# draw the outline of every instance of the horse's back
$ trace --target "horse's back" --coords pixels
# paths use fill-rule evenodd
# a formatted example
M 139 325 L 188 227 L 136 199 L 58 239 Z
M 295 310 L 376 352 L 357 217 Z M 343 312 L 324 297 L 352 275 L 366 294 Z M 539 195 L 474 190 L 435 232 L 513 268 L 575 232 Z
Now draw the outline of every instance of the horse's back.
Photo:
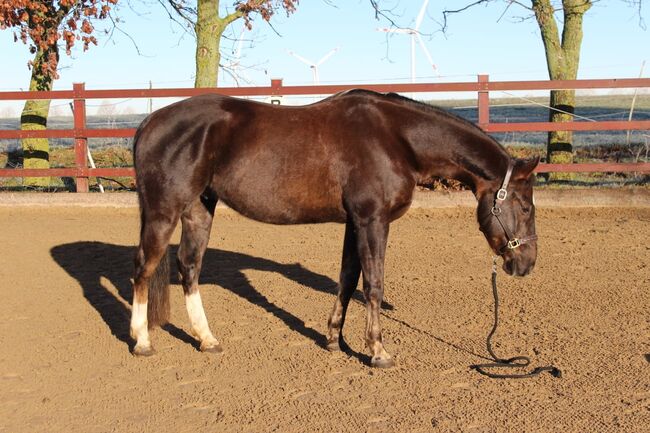
M 346 194 L 372 187 L 384 187 L 404 176 L 395 172 L 396 157 L 385 150 L 386 138 L 376 130 L 381 128 L 381 119 L 371 119 L 377 114 L 357 103 L 350 103 L 335 97 L 318 104 L 299 107 L 283 107 L 215 95 L 206 95 L 188 99 L 159 110 L 146 120 L 138 133 L 136 152 L 136 168 L 140 173 L 146 165 L 152 171 L 149 176 L 156 178 L 155 186 L 167 183 L 175 185 L 180 177 L 185 178 L 184 194 L 199 194 L 209 186 L 223 202 L 244 215 L 262 221 L 282 224 L 333 221 L 346 221 Z M 385 195 L 386 191 L 375 192 Z
M 338 139 L 328 118 L 328 110 L 321 106 L 299 107 L 276 107 L 264 104 L 248 104 L 244 101 L 235 101 L 231 107 L 235 116 L 239 116 L 239 104 L 245 107 L 247 118 L 244 126 L 235 129 L 227 143 L 219 143 L 220 138 L 212 136 L 210 146 L 227 146 L 228 153 L 215 161 L 213 187 L 221 199 L 234 209 L 249 217 L 271 223 L 286 223 L 332 221 L 345 221 L 345 212 L 342 201 L 344 179 L 347 175 L 344 161 L 345 151 L 344 141 Z

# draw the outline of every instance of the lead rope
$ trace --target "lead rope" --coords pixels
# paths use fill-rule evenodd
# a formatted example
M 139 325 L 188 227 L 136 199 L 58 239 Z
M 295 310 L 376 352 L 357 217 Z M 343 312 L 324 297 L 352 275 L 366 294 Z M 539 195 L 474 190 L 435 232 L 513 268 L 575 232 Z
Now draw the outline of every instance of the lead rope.
M 494 300 L 494 322 L 491 330 L 487 337 L 486 344 L 487 350 L 494 362 L 472 365 L 471 368 L 482 374 L 491 378 L 500 379 L 520 379 L 533 377 L 547 371 L 553 376 L 557 378 L 561 378 L 563 373 L 555 366 L 536 367 L 532 372 L 517 374 L 504 374 L 494 373 L 484 370 L 487 368 L 521 368 L 529 366 L 531 362 L 529 357 L 523 356 L 517 356 L 506 359 L 500 358 L 493 352 L 491 340 L 497 329 L 499 318 L 499 301 L 497 287 L 497 262 L 498 256 L 494 256 L 492 270 L 492 289 Z

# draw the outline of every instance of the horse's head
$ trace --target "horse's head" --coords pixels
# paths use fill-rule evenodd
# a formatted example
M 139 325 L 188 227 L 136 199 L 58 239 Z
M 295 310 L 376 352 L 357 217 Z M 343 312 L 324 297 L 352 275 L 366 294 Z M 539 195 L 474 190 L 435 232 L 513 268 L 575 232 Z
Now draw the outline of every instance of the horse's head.
M 524 276 L 530 273 L 535 265 L 537 253 L 537 245 L 535 231 L 535 208 L 533 200 L 533 191 L 534 177 L 532 173 L 539 161 L 539 157 L 528 160 L 515 159 L 511 164 L 505 177 L 487 185 L 476 193 L 479 203 L 477 213 L 480 228 L 493 251 L 504 259 L 503 268 L 506 273 L 515 276 Z

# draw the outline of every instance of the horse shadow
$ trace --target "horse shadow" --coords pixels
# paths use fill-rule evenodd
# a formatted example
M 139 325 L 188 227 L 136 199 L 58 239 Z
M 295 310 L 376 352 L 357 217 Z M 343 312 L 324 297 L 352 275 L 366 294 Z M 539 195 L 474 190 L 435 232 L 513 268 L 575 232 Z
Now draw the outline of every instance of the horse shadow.
M 135 247 L 96 242 L 85 241 L 54 246 L 50 252 L 52 257 L 68 274 L 79 282 L 85 298 L 98 313 L 109 328 L 113 336 L 124 343 L 132 350 L 135 343 L 129 333 L 132 298 L 133 259 L 135 255 Z M 288 279 L 319 292 L 336 296 L 338 284 L 330 278 L 310 270 L 298 263 L 284 264 L 267 259 L 237 252 L 208 248 L 205 254 L 199 284 L 217 285 L 237 295 L 278 318 L 290 329 L 313 341 L 318 346 L 326 351 L 326 336 L 307 326 L 303 320 L 274 303 L 256 289 L 245 275 L 245 270 L 257 270 L 277 273 Z M 452 343 L 384 313 L 384 317 L 424 334 L 444 344 L 477 357 L 488 359 L 456 344 Z M 185 331 L 171 323 L 162 326 L 164 331 L 199 350 L 199 342 Z M 342 348 L 345 353 L 358 359 L 366 365 L 370 365 L 370 357 L 353 349 L 344 342 Z M 170 283 L 179 284 L 178 273 L 172 258 Z M 362 293 L 358 290 L 353 295 L 353 301 L 365 303 Z M 384 301 L 381 308 L 386 311 L 394 310 L 393 305 Z M 169 253 L 175 259 L 178 246 L 171 246 Z M 115 288 L 111 290 L 107 282 Z M 650 354 L 645 357 L 650 361 Z
M 99 314 L 116 338 L 128 345 L 131 350 L 134 344 L 129 334 L 129 330 L 132 299 L 132 286 L 134 247 L 116 245 L 98 242 L 76 242 L 56 246 L 50 251 L 53 258 L 68 274 L 77 280 L 82 288 L 84 297 Z M 322 349 L 326 347 L 326 337 L 314 329 L 305 325 L 304 321 L 271 301 L 254 287 L 244 273 L 245 270 L 257 270 L 277 273 L 293 281 L 317 291 L 335 296 L 338 284 L 330 278 L 312 271 L 299 264 L 283 264 L 271 260 L 237 252 L 209 248 L 205 254 L 199 283 L 218 285 L 272 314 L 283 322 L 292 330 L 311 340 Z M 198 350 L 199 343 L 183 330 L 170 323 L 162 327 L 166 332 L 182 341 L 192 345 Z M 348 354 L 355 356 L 365 363 L 369 363 L 369 357 L 346 347 Z M 172 283 L 179 284 L 175 265 L 171 265 Z M 364 302 L 362 294 L 358 290 L 354 295 L 355 301 Z M 176 257 L 177 246 L 172 246 L 169 253 L 172 259 Z M 390 304 L 385 304 L 383 308 L 394 309 Z M 111 290 L 107 285 L 107 280 L 116 290 Z

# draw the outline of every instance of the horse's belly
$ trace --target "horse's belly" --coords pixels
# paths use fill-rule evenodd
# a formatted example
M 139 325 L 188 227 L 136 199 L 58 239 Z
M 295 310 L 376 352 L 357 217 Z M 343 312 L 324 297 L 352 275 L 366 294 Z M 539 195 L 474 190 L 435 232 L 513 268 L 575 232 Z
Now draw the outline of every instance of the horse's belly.
M 214 188 L 220 200 L 239 213 L 249 218 L 263 222 L 275 224 L 295 224 L 329 222 L 346 222 L 346 213 L 342 204 L 341 191 L 340 187 L 329 185 L 316 185 L 302 178 L 302 181 L 288 182 L 280 182 L 276 180 L 270 180 L 263 182 L 252 180 L 246 180 L 231 185 L 223 184 Z
M 249 199 L 239 197 L 233 197 L 225 196 L 220 199 L 232 209 L 249 218 L 259 221 L 272 224 L 302 224 L 328 222 L 345 222 L 346 216 L 344 209 L 342 207 L 330 206 L 300 202 L 291 202 L 270 198 L 274 203 L 253 198 Z

